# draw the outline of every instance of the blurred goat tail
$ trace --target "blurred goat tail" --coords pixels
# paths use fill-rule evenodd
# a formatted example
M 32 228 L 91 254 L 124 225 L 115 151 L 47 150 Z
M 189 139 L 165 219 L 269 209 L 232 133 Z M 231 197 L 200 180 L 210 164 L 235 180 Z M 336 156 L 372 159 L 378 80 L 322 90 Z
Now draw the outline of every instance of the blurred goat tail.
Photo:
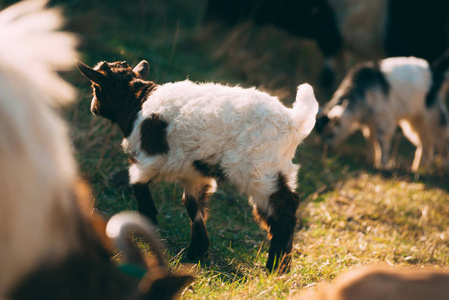
M 36 99 L 44 99 L 53 104 L 66 104 L 72 102 L 76 95 L 76 90 L 59 76 L 58 71 L 68 70 L 73 67 L 77 54 L 75 50 L 77 42 L 75 35 L 65 32 L 59 31 L 63 25 L 64 21 L 61 11 L 56 8 L 46 8 L 48 0 L 26 0 L 13 5 L 0 12 L 0 74 L 3 86 L 7 85 L 13 92 L 27 87 L 31 84 L 41 94 Z M 22 83 L 18 83 L 17 76 L 21 77 Z

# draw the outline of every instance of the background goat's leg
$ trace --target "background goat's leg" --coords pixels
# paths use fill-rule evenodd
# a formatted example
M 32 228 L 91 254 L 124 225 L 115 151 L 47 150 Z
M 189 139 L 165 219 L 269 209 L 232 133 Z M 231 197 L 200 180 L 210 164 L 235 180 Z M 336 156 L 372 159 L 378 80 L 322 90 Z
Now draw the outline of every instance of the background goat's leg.
M 157 208 L 156 208 L 148 186 L 148 184 L 137 183 L 132 185 L 135 197 L 136 197 L 138 206 L 138 211 L 149 218 L 157 226 L 157 219 L 156 217 L 158 213 Z

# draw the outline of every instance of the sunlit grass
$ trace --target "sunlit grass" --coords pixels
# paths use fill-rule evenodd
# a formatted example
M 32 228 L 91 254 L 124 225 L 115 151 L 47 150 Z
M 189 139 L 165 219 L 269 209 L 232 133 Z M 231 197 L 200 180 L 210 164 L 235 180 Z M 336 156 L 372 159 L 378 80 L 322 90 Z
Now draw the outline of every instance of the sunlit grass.
M 386 172 L 374 170 L 366 156 L 366 147 L 360 135 L 353 136 L 349 142 L 324 158 L 313 133 L 298 149 L 295 161 L 302 165 L 298 175 L 299 191 L 301 201 L 295 238 L 291 273 L 284 276 L 267 275 L 264 269 L 269 242 L 265 234 L 254 221 L 246 197 L 237 193 L 233 186 L 221 183 L 217 192 L 210 201 L 210 215 L 207 226 L 211 241 L 210 257 L 200 262 L 186 260 L 185 253 L 190 237 L 190 222 L 181 201 L 182 191 L 178 185 L 170 183 L 155 184 L 151 190 L 159 211 L 159 234 L 167 249 L 165 255 L 170 266 L 175 269 L 182 266 L 195 270 L 197 280 L 182 293 L 184 299 L 282 299 L 320 281 L 330 281 L 343 271 L 362 265 L 381 262 L 392 265 L 448 267 L 449 216 L 448 196 L 449 185 L 444 175 L 434 171 L 425 172 L 417 176 L 404 171 L 410 166 L 414 149 L 400 138 L 397 147 L 398 169 Z M 69 27 L 77 32 L 82 40 L 81 48 L 83 60 L 92 65 L 99 61 L 126 60 L 133 65 L 146 58 L 150 63 L 150 79 L 160 83 L 188 78 L 195 81 L 214 81 L 248 86 L 256 85 L 278 96 L 288 104 L 292 102 L 296 85 L 305 81 L 313 81 L 318 73 L 320 58 L 310 43 L 289 39 L 288 35 L 270 29 L 258 29 L 250 27 L 228 38 L 223 31 L 202 32 L 199 24 L 204 3 L 196 0 L 182 1 L 94 1 L 80 0 L 76 1 L 56 1 L 68 7 Z M 121 132 L 109 122 L 93 116 L 89 112 L 91 92 L 88 81 L 76 72 L 66 75 L 80 90 L 79 103 L 64 112 L 70 125 L 74 148 L 81 172 L 92 186 L 96 207 L 108 216 L 123 210 L 137 210 L 130 186 L 111 183 L 112 176 L 127 166 L 126 158 L 121 149 Z M 326 102 L 328 93 L 316 88 L 320 103 Z

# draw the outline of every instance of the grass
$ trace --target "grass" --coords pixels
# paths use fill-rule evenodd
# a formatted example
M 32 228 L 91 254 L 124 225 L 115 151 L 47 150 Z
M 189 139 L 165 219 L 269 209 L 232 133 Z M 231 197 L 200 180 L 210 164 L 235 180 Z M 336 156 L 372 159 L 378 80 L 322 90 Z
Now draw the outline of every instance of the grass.
M 445 175 L 431 170 L 417 176 L 403 171 L 412 164 L 413 148 L 402 138 L 398 139 L 396 157 L 398 168 L 387 173 L 372 169 L 366 158 L 366 148 L 360 135 L 356 135 L 335 153 L 324 158 L 313 133 L 298 149 L 296 161 L 302 165 L 298 175 L 301 204 L 298 216 L 301 221 L 297 228 L 294 243 L 292 271 L 286 276 L 267 275 L 264 270 L 269 242 L 265 234 L 255 223 L 245 197 L 238 194 L 232 186 L 222 183 L 210 202 L 210 217 L 207 225 L 211 240 L 211 258 L 201 262 L 188 262 L 184 256 L 190 237 L 189 219 L 181 202 L 182 190 L 175 184 L 163 183 L 152 186 L 152 192 L 159 211 L 159 233 L 167 247 L 166 257 L 172 267 L 191 266 L 196 272 L 196 280 L 181 296 L 185 299 L 282 299 L 302 290 L 312 288 L 318 282 L 331 280 L 344 271 L 364 264 L 383 263 L 398 266 L 420 267 L 425 265 L 444 268 L 449 266 L 449 227 L 448 184 Z M 277 96 L 288 105 L 294 97 L 296 85 L 303 82 L 315 83 L 322 60 L 313 44 L 306 41 L 299 41 L 273 28 L 256 28 L 245 25 L 228 34 L 223 30 L 205 28 L 200 24 L 205 2 L 198 0 L 111 1 L 61 0 L 52 2 L 64 6 L 68 20 L 67 28 L 77 33 L 82 41 L 80 47 L 83 61 L 91 65 L 99 61 L 126 60 L 133 65 L 146 58 L 151 64 L 150 79 L 159 83 L 189 78 L 194 81 L 212 81 L 248 86 L 255 85 Z M 120 147 L 122 137 L 118 129 L 108 122 L 92 116 L 89 111 L 91 95 L 89 84 L 77 71 L 66 74 L 69 81 L 79 88 L 79 103 L 63 112 L 69 123 L 80 170 L 92 186 L 96 207 L 109 216 L 123 210 L 137 210 L 130 186 L 111 184 L 112 175 L 126 167 L 126 158 Z M 317 89 L 316 93 L 321 104 L 327 101 L 330 92 Z

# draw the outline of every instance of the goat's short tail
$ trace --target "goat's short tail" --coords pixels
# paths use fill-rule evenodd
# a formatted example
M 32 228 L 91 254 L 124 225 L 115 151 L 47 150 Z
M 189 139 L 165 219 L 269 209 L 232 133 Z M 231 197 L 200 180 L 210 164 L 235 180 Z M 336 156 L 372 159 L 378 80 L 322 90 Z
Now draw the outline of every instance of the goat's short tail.
M 319 106 L 314 94 L 313 88 L 308 84 L 301 84 L 297 89 L 296 101 L 293 105 L 293 115 L 296 121 L 298 122 L 302 138 L 305 138 L 312 130 L 315 125 L 317 115 Z

